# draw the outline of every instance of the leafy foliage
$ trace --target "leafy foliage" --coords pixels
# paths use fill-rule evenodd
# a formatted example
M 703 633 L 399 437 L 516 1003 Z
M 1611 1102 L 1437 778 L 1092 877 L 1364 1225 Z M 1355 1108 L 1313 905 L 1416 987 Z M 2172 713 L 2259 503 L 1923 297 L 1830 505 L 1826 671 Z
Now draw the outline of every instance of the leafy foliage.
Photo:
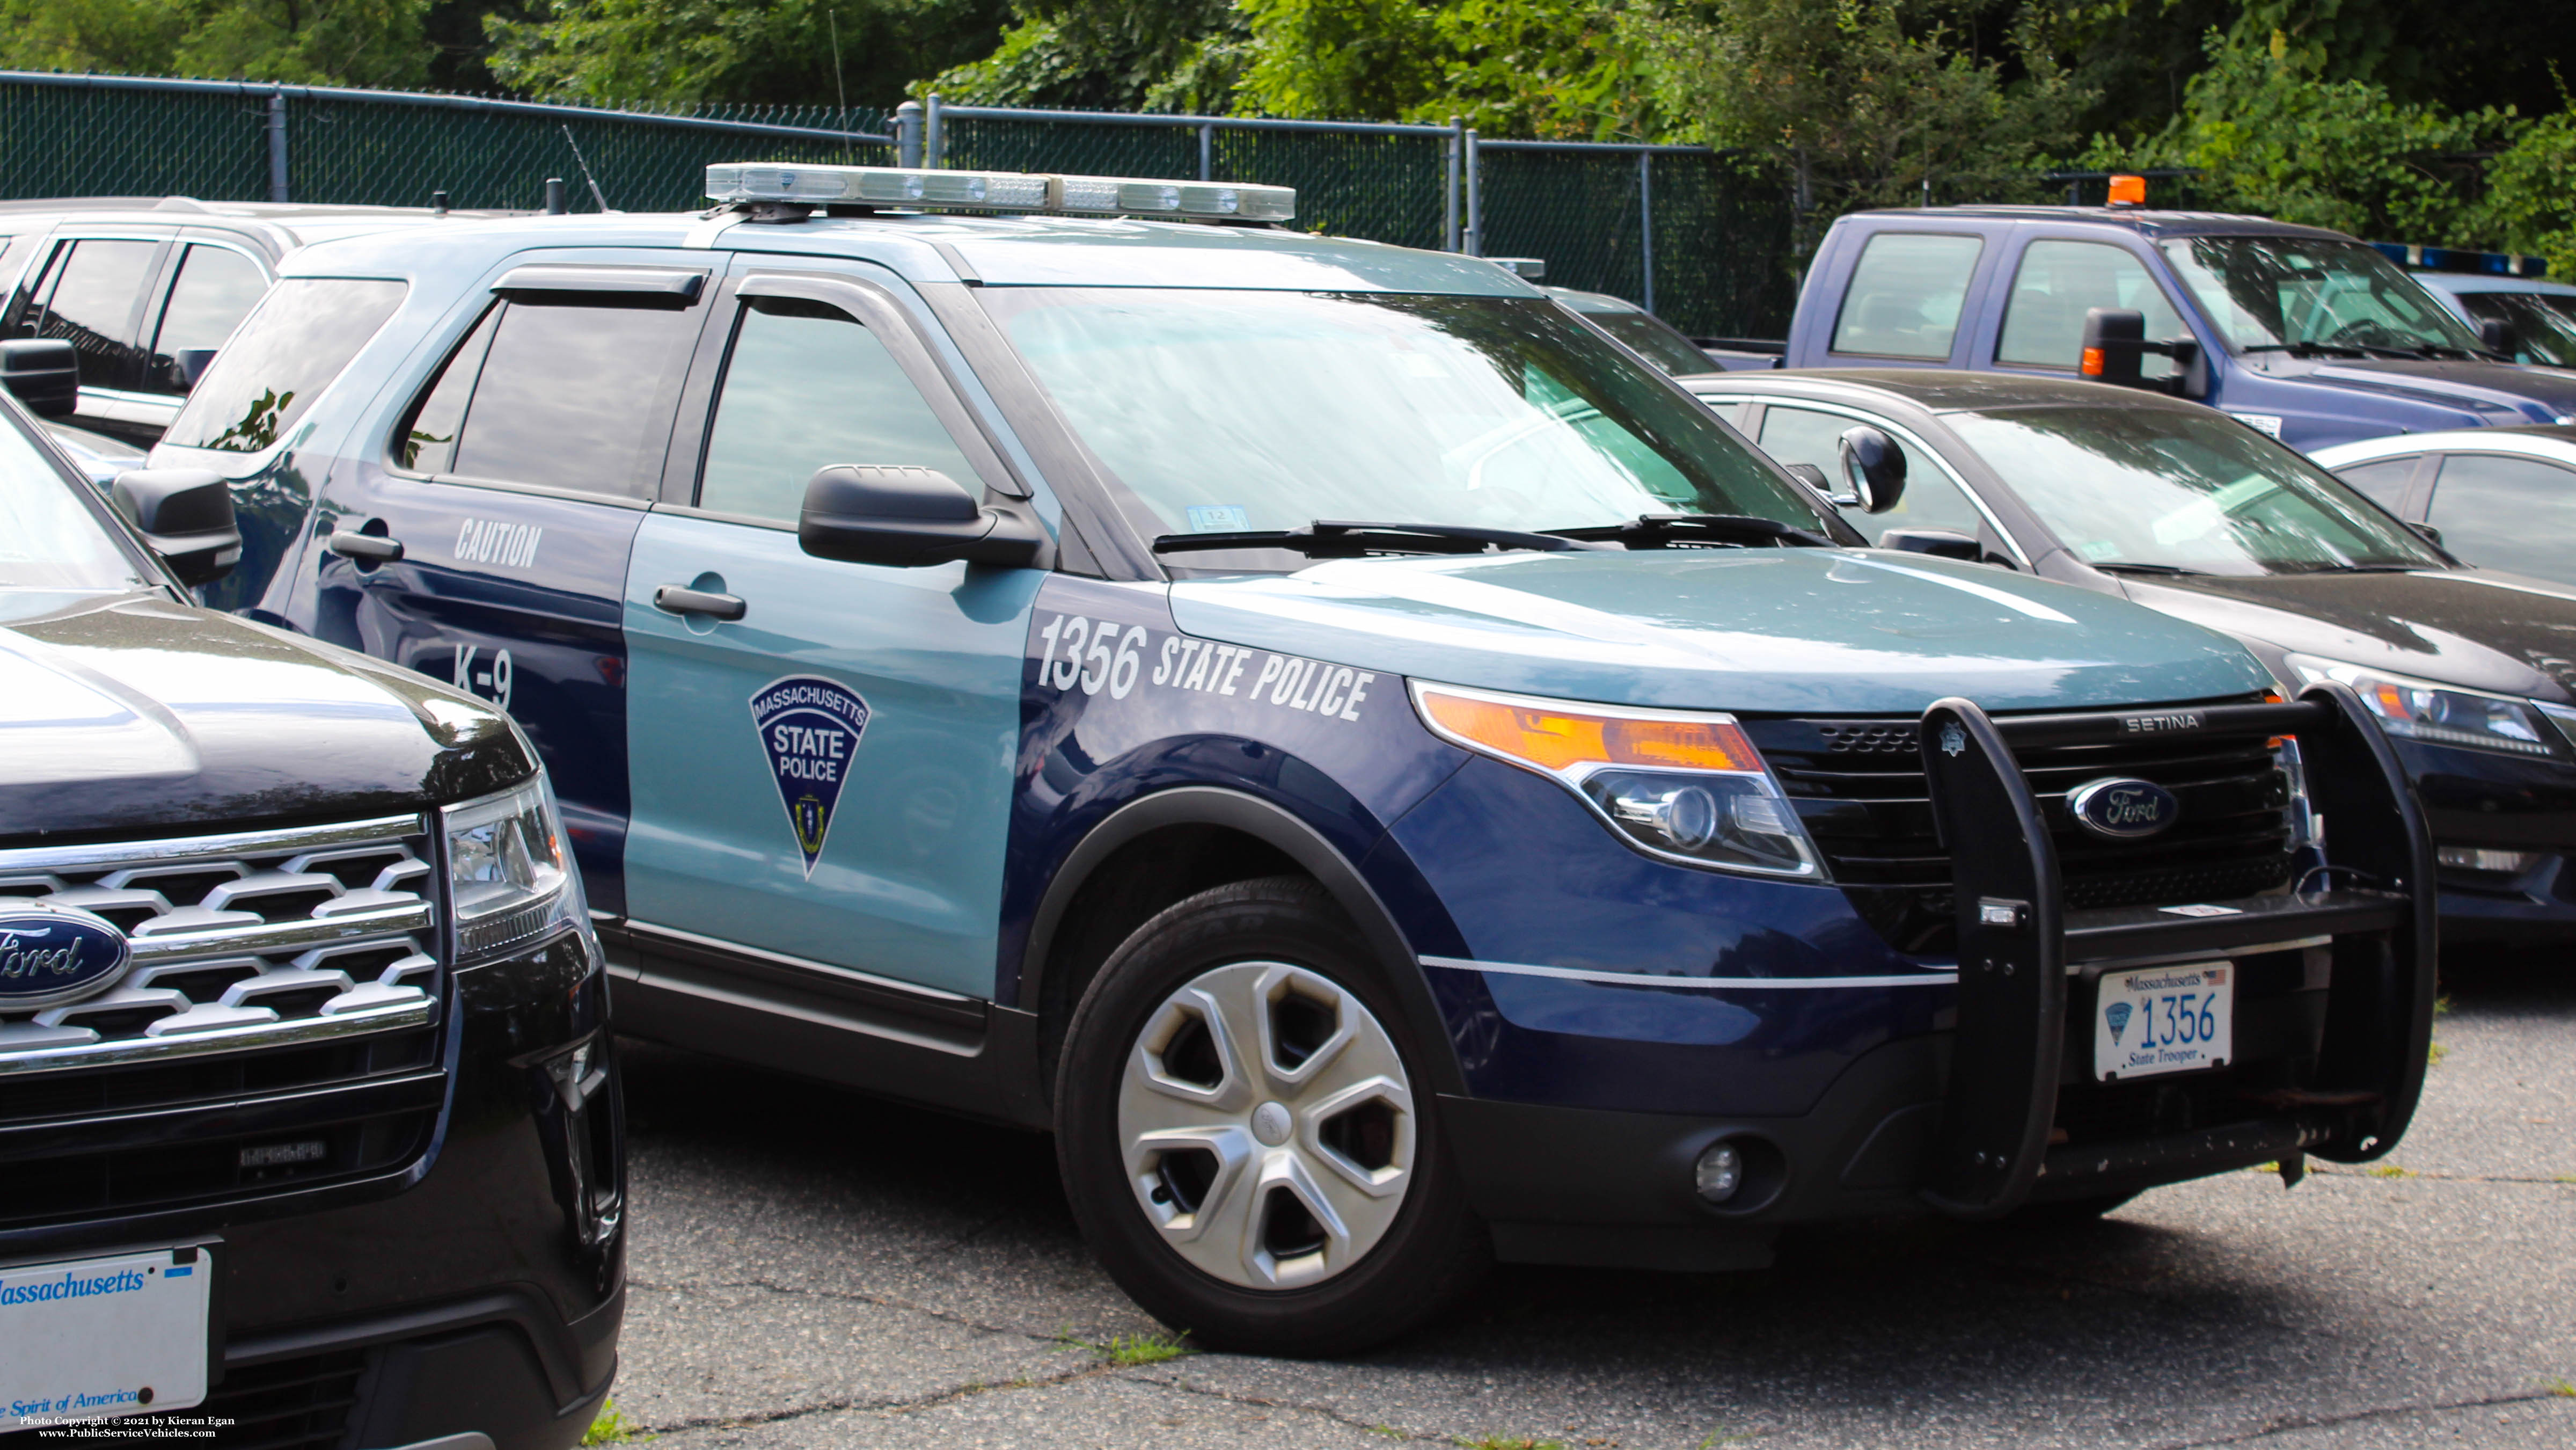
M 1020 0 L 996 50 L 982 59 L 946 70 L 914 90 L 969 104 L 1192 111 L 1223 110 L 1242 68 L 1245 25 L 1230 0 L 1169 0 L 1142 4 L 1121 0 Z
M 2576 276 L 2576 108 L 2551 115 L 2530 126 L 2514 146 L 2496 157 L 2487 170 L 2486 221 L 2498 245 L 2546 257 L 2551 275 L 2562 280 Z
M 423 35 L 430 0 L 0 0 L 0 67 L 233 77 L 294 83 L 409 87 L 429 78 L 429 54 Z
M 888 106 L 917 74 L 969 58 L 988 45 L 1005 18 L 1004 0 L 554 0 L 525 20 L 496 13 L 485 22 L 495 46 L 488 63 L 499 82 L 532 96 L 604 102 L 637 101 L 685 105 L 709 102 L 789 102 Z
M 2432 103 L 2399 102 L 2380 83 L 2326 78 L 2320 62 L 2277 33 L 2263 47 L 2213 34 L 2208 39 L 2210 65 L 2190 83 L 2185 109 L 2162 134 L 2131 148 L 2097 138 L 2087 159 L 2097 165 L 2167 165 L 2200 168 L 2192 188 L 2206 204 L 2369 236 L 2467 242 L 2488 230 L 2476 193 L 2476 153 L 2511 141 L 2526 125 L 2511 110 L 2486 107 L 2459 114 Z

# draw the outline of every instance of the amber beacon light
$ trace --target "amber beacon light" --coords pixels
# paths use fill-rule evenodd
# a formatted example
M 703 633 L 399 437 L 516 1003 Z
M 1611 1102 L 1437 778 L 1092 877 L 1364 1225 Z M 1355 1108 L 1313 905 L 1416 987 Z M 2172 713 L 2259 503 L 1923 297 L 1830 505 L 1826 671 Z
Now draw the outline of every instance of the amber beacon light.
M 2108 202 L 2113 207 L 2142 207 L 2146 200 L 2146 178 L 2140 175 L 2116 174 L 2108 178 Z

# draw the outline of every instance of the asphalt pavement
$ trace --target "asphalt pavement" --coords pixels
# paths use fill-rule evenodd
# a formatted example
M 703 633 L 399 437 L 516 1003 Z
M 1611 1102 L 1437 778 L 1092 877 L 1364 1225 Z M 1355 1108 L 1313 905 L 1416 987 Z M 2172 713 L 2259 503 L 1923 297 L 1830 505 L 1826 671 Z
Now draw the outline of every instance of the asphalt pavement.
M 2576 954 L 2478 956 L 2474 970 L 2453 967 L 2424 1111 L 2387 1165 L 2319 1172 L 2289 1191 L 2274 1176 L 2243 1172 L 2147 1194 L 2096 1226 L 2040 1232 L 1933 1225 L 1812 1232 L 1790 1239 L 1771 1270 L 1716 1277 L 1506 1267 L 1449 1320 L 1360 1359 L 1300 1362 L 1174 1350 L 1093 1264 L 1064 1205 L 1049 1142 L 648 1045 L 626 1056 L 633 1167 L 631 1283 L 616 1411 L 660 1450 L 712 1447 L 1025 1447 L 1030 1450 L 1382 1447 L 1406 1441 L 1488 1447 L 2176 1447 L 2576 1446 Z

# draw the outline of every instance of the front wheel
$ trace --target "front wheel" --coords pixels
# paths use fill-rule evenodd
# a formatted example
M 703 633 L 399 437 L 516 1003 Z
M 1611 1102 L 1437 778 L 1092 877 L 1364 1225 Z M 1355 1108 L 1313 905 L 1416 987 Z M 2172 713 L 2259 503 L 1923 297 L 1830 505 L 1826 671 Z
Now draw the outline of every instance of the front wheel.
M 1302 1356 L 1346 1353 L 1390 1338 L 1434 1315 L 1474 1283 L 1490 1252 L 1446 1156 L 1420 1050 L 1349 921 L 1318 886 L 1301 878 L 1276 878 L 1217 887 L 1175 904 L 1138 929 L 1105 963 L 1073 1015 L 1057 1080 L 1058 1156 L 1076 1217 L 1113 1278 L 1149 1313 L 1213 1347 Z

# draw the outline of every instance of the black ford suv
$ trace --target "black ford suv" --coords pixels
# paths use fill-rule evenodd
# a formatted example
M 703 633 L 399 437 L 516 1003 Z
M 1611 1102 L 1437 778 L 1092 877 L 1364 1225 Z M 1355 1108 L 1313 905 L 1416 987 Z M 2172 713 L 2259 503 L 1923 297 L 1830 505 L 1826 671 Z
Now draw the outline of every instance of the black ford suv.
M 524 737 L 496 710 L 412 673 L 190 604 L 185 588 L 221 574 L 241 552 L 226 488 L 209 474 L 135 471 L 102 499 L 13 402 L 0 404 L 0 1438 L 68 1421 L 145 1416 L 104 1433 L 187 1436 L 227 1445 L 533 1450 L 579 1442 L 610 1382 L 623 1301 L 621 1136 L 599 954 L 547 781 Z

